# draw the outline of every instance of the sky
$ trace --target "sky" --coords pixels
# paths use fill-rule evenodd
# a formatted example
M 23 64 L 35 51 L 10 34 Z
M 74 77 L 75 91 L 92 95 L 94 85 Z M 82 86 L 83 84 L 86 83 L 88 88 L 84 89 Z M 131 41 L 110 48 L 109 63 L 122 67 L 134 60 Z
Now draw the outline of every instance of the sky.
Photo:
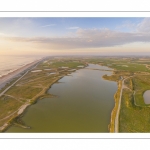
M 113 17 L 109 18 L 103 17 L 99 18 L 95 17 L 91 18 L 84 17 L 86 18 L 77 17 L 79 18 L 55 18 L 57 17 L 49 18 L 31 18 L 0 18 L 0 55 L 45 55 L 43 56 L 52 55 L 114 55 L 128 55 L 132 54 L 137 55 L 150 55 L 150 18 L 137 18 L 139 17 L 131 18 L 115 18 Z

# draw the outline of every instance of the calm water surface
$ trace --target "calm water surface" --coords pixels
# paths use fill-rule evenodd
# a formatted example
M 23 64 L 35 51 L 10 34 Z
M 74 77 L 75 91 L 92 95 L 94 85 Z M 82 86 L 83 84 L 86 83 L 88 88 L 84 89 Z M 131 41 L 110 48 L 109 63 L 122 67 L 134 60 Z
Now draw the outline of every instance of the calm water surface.
M 143 94 L 145 104 L 150 104 L 150 90 L 148 90 L 144 92 L 144 96 Z
M 97 65 L 90 64 L 87 68 L 78 70 L 70 75 L 72 76 L 66 76 L 59 80 L 60 83 L 55 84 L 50 88 L 48 92 L 58 96 L 57 98 L 46 98 L 39 100 L 36 104 L 29 107 L 26 112 L 22 119 L 25 123 L 31 127 L 31 129 L 25 129 L 18 127 L 13 126 L 8 129 L 7 132 L 108 132 L 108 126 L 110 122 L 111 112 L 114 106 L 114 95 L 117 89 L 117 82 L 108 81 L 101 78 L 105 74 L 111 75 L 113 73 L 109 71 L 92 70 L 88 68 L 97 69 L 111 69 L 106 67 Z

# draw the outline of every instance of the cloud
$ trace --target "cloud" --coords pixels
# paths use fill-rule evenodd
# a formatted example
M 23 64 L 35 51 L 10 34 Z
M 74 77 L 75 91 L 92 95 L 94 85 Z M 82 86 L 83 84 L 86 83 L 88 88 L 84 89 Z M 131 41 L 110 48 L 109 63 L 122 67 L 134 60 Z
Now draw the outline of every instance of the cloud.
M 0 32 L 0 36 L 9 36 L 7 34 Z
M 74 30 L 79 29 L 79 27 L 70 27 L 67 29 Z
M 124 23 L 115 27 L 117 28 L 114 29 L 119 30 L 121 29 L 122 30 L 126 30 L 130 31 L 128 30 L 133 31 L 137 28 L 137 24 L 130 21 L 124 21 L 126 22 L 122 22 Z
M 45 25 L 41 26 L 42 28 L 47 27 L 55 26 L 57 24 L 48 24 L 50 25 Z
M 142 22 L 137 25 L 137 31 L 139 32 L 146 33 L 150 33 L 150 18 L 144 18 L 144 20 Z
M 35 44 L 37 46 L 41 46 L 42 48 L 51 49 L 60 49 L 60 50 L 65 48 L 67 49 L 86 48 L 92 48 L 109 47 L 113 47 L 127 44 L 141 42 L 145 42 L 149 43 L 150 41 L 150 18 L 145 18 L 142 22 L 137 25 L 135 29 L 135 32 L 124 32 L 120 31 L 112 30 L 106 28 L 96 29 L 98 28 L 90 29 L 82 29 L 78 27 L 70 27 L 67 29 L 76 29 L 76 31 L 69 36 L 55 37 L 18 37 L 20 36 L 13 37 L 0 35 L 1 39 L 6 40 L 8 40 L 14 42 L 22 42 Z M 54 26 L 56 24 L 51 24 L 47 25 L 41 26 L 42 27 Z M 133 24 L 129 24 L 131 25 L 125 25 L 128 26 L 136 26 Z
M 34 22 L 31 18 L 7 18 L 3 17 L 5 18 L 0 18 L 0 32 L 4 33 L 5 34 L 14 36 L 18 36 L 25 35 L 23 36 L 29 35 L 33 35 L 34 31 L 34 30 L 36 27 L 35 23 Z
M 51 48 L 56 48 L 54 49 L 60 48 L 58 49 L 65 48 L 91 48 L 106 47 L 110 47 L 127 44 L 137 42 L 150 42 L 150 34 L 135 32 L 137 33 L 133 33 L 127 32 L 128 33 L 123 32 L 115 31 L 107 29 L 79 29 L 76 31 L 76 35 L 71 37 L 61 37 L 57 38 L 43 37 L 34 37 L 30 38 L 24 37 L 2 37 L 6 40 L 12 41 L 15 42 L 25 42 L 37 44 Z

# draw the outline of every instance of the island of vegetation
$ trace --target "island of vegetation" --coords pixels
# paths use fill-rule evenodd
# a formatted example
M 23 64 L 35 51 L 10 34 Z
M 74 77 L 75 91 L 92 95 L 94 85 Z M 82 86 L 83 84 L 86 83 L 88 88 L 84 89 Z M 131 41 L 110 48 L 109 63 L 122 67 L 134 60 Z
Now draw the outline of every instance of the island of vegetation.
M 86 56 L 84 57 L 48 57 L 41 60 L 31 65 L 23 71 L 19 73 L 19 75 L 14 78 L 5 86 L 0 90 L 0 131 L 2 132 L 6 130 L 11 124 L 15 125 L 20 126 L 24 128 L 29 128 L 20 118 L 23 114 L 26 108 L 30 105 L 36 103 L 36 101 L 41 99 L 44 97 L 54 97 L 54 95 L 47 94 L 47 90 L 55 83 L 64 76 L 68 75 L 72 72 L 85 67 L 90 63 L 106 66 L 113 69 L 113 73 L 111 76 L 105 75 L 102 77 L 106 80 L 115 81 L 118 85 L 118 89 L 114 95 L 115 103 L 114 109 L 112 110 L 110 123 L 109 126 L 109 131 L 112 132 L 150 132 L 150 125 L 149 127 L 150 119 L 150 104 L 145 104 L 144 102 L 143 93 L 150 89 L 150 58 L 148 57 L 112 57 L 94 57 Z

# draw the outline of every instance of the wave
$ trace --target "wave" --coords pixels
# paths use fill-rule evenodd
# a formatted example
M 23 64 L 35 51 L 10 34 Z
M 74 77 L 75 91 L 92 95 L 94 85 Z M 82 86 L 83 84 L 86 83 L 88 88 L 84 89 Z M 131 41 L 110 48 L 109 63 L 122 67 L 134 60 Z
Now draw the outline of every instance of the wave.
M 29 56 L 31 57 L 23 56 L 0 56 L 0 77 L 4 76 L 12 72 L 13 72 L 18 69 L 30 63 L 31 63 L 36 60 L 41 58 L 42 57 Z

